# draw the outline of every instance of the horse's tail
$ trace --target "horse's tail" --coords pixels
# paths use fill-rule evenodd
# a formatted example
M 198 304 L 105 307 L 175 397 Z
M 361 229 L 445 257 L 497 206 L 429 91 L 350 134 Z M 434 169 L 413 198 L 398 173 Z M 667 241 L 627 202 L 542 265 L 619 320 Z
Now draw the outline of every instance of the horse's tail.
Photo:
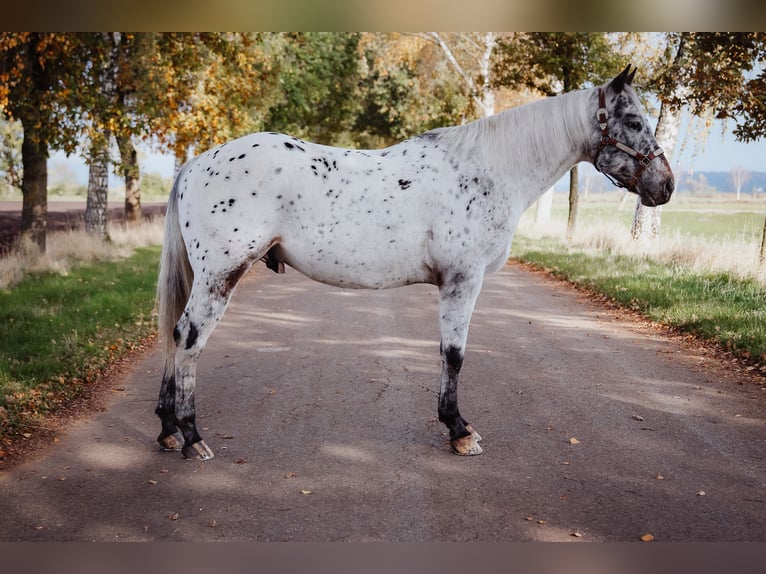
M 175 342 L 173 331 L 188 301 L 192 287 L 193 275 L 184 241 L 181 232 L 178 214 L 178 185 L 185 168 L 182 168 L 176 177 L 169 197 L 166 214 L 164 238 L 157 287 L 158 326 L 164 357 L 164 375 L 170 377 L 174 374 L 175 356 Z

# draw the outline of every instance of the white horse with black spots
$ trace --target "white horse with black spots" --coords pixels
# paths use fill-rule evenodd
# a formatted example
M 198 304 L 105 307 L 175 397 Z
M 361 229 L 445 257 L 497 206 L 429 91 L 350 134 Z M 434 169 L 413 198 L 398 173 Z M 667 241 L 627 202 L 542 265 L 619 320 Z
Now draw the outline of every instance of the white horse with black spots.
M 181 450 L 186 459 L 213 459 L 213 452 L 201 438 L 195 424 L 194 388 L 197 360 L 225 311 L 240 279 L 258 259 L 278 273 L 287 265 L 319 282 L 346 288 L 379 289 L 426 282 L 438 286 L 442 368 L 438 407 L 438 417 L 448 428 L 453 452 L 464 455 L 481 454 L 480 437 L 458 410 L 457 388 L 471 316 L 485 276 L 502 268 L 509 255 L 513 234 L 524 211 L 574 164 L 588 160 L 617 184 L 639 195 L 646 206 L 666 204 L 675 188 L 671 168 L 656 142 L 631 83 L 635 72 L 628 68 L 606 85 L 549 98 L 464 125 L 433 130 L 385 149 L 361 151 L 314 144 L 278 133 L 257 133 L 223 144 L 190 160 L 177 176 L 169 199 L 158 289 L 160 335 L 164 340 L 166 359 L 156 413 L 163 423 L 159 443 L 166 450 Z

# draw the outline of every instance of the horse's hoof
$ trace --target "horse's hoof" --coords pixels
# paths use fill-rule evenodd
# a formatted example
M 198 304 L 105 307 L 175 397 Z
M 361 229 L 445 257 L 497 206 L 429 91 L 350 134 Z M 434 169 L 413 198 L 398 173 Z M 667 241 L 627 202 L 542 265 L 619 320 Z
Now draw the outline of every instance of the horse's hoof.
M 160 446 L 161 450 L 166 451 L 178 451 L 182 450 L 183 444 L 183 440 L 179 432 L 175 434 L 163 437 L 161 436 L 157 439 Z
M 207 445 L 203 440 L 189 445 L 185 445 L 182 450 L 182 453 L 185 459 L 204 461 L 213 459 L 215 455 L 211 449 Z
M 483 451 L 477 442 L 473 434 L 470 434 L 463 437 L 449 441 L 455 454 L 463 456 L 472 456 L 481 454 Z
M 482 442 L 482 438 L 476 430 L 469 424 L 466 425 L 466 430 L 472 434 L 476 442 Z

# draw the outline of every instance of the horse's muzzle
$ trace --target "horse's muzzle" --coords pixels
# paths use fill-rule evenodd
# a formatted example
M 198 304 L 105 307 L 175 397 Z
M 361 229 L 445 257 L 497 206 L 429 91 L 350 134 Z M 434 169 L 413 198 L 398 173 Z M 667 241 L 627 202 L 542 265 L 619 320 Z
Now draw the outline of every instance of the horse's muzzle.
M 661 187 L 657 189 L 655 193 L 648 194 L 646 193 L 640 193 L 642 205 L 649 207 L 655 207 L 668 203 L 675 189 L 675 182 L 673 177 L 671 174 L 665 181 Z

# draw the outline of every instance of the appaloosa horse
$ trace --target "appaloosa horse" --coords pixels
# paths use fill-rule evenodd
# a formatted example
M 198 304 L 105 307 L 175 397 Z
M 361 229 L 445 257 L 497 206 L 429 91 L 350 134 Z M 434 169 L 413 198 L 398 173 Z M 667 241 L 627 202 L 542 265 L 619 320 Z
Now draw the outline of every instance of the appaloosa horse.
M 457 389 L 471 315 L 485 275 L 499 270 L 508 258 L 513 234 L 523 212 L 574 164 L 588 160 L 617 184 L 639 195 L 646 206 L 666 204 L 675 188 L 671 168 L 656 142 L 631 83 L 635 72 L 629 67 L 607 84 L 538 101 L 463 125 L 434 130 L 381 150 L 352 150 L 318 145 L 278 133 L 255 133 L 216 147 L 189 161 L 177 176 L 169 199 L 158 289 L 160 334 L 164 340 L 166 359 L 157 410 L 163 428 L 157 440 L 165 450 L 182 450 L 184 457 L 205 460 L 214 456 L 195 426 L 194 388 L 197 360 L 224 312 L 240 279 L 256 261 L 263 259 L 269 268 L 282 273 L 286 264 L 318 282 L 346 288 L 379 289 L 426 282 L 438 286 L 442 368 L 437 416 L 449 429 L 452 449 L 459 455 L 480 454 L 479 436 L 458 410 Z

